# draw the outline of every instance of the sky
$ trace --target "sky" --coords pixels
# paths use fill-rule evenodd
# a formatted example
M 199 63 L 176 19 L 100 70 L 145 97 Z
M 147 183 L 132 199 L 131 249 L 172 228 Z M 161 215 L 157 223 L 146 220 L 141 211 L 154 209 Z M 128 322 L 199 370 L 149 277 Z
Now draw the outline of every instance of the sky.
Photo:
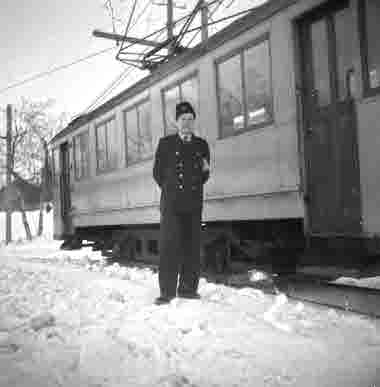
M 111 32 L 113 27 L 111 15 L 111 8 L 106 6 L 107 0 L 22 0 L 15 1 L 1 0 L 0 13 L 1 38 L 0 51 L 0 112 L 9 104 L 18 105 L 22 97 L 39 101 L 49 98 L 54 99 L 56 112 L 66 112 L 72 117 L 85 111 L 122 71 L 126 71 L 127 65 L 114 59 L 119 49 L 113 41 L 92 37 L 92 30 L 98 29 Z M 129 35 L 141 37 L 165 25 L 165 7 L 153 4 L 164 2 L 157 0 L 138 0 L 131 26 L 136 22 Z M 122 33 L 127 23 L 134 0 L 108 0 L 112 8 L 115 19 L 114 25 L 117 32 Z M 10 86 L 43 72 L 72 62 L 110 47 L 110 51 L 45 77 L 5 90 Z M 265 0 L 226 0 L 223 6 L 228 7 L 229 12 L 249 7 Z M 136 70 L 106 97 L 111 97 L 147 73 Z M 175 18 L 182 16 L 195 4 L 195 0 L 176 2 Z M 138 24 L 135 18 L 141 15 Z M 225 13 L 222 6 L 219 11 Z M 187 8 L 182 8 L 185 3 Z
M 111 19 L 101 0 L 68 0 L 64 1 L 54 0 L 22 0 L 16 1 L 2 0 L 1 4 L 0 19 L 2 42 L 0 49 L 0 89 L 55 67 L 70 63 L 80 58 L 109 47 L 116 47 L 109 52 L 51 75 L 4 92 L 0 93 L 0 107 L 5 107 L 8 103 L 17 104 L 21 97 L 39 100 L 52 97 L 56 102 L 57 109 L 74 114 L 86 108 L 105 87 L 124 69 L 125 65 L 114 59 L 118 49 L 113 42 L 93 37 L 91 32 L 96 28 L 107 30 L 111 30 Z

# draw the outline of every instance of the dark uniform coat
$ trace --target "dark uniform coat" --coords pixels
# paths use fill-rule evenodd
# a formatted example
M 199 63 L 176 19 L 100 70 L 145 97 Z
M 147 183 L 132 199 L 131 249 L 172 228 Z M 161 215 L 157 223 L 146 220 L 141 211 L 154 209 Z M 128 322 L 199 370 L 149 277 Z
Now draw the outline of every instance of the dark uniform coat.
M 200 268 L 200 238 L 201 216 L 203 204 L 203 186 L 209 177 L 209 172 L 202 169 L 204 159 L 210 162 L 209 146 L 206 141 L 198 136 L 192 135 L 192 140 L 186 144 L 177 133 L 161 138 L 156 151 L 153 173 L 154 179 L 161 188 L 160 208 L 161 212 L 160 247 L 160 260 L 159 277 L 161 296 L 172 298 L 176 295 L 177 280 L 178 274 L 180 275 L 178 291 L 192 293 L 196 292 L 198 284 Z
M 203 185 L 209 177 L 209 172 L 202 172 L 202 158 L 206 159 L 209 164 L 210 156 L 208 144 L 204 139 L 193 135 L 192 140 L 189 144 L 183 142 L 178 133 L 161 138 L 159 142 L 156 154 L 153 172 L 154 179 L 161 188 L 161 200 L 160 202 L 161 212 L 168 206 L 177 212 L 190 212 L 202 208 L 203 198 Z

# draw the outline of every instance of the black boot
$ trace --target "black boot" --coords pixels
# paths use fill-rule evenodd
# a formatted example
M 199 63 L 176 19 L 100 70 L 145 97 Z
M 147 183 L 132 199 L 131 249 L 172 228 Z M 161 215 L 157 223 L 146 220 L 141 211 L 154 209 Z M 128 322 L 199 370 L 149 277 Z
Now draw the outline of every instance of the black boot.
M 170 303 L 173 298 L 174 297 L 159 296 L 159 297 L 155 299 L 154 304 L 157 305 L 162 305 Z
M 182 298 L 191 299 L 199 299 L 202 297 L 196 292 L 180 291 L 177 293 L 178 297 Z

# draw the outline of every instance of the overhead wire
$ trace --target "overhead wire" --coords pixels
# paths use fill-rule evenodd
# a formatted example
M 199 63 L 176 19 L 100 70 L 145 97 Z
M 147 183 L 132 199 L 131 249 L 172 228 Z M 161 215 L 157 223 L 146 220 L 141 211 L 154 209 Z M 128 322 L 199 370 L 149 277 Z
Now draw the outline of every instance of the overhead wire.
M 80 115 L 81 115 L 88 112 L 92 109 L 113 90 L 127 77 L 131 74 L 134 69 L 135 68 L 128 68 L 123 70 L 96 98 Z
M 124 36 L 127 36 L 128 31 L 134 27 L 141 18 L 149 6 L 150 5 L 152 5 L 151 0 L 148 0 L 148 1 L 145 5 L 142 11 L 137 15 L 136 19 L 133 24 L 131 28 L 130 25 L 130 24 L 132 20 L 133 13 L 135 12 L 135 8 L 132 9 L 128 23 L 124 33 Z M 125 47 L 124 46 L 125 42 L 123 41 L 121 45 L 117 55 L 115 56 L 117 57 Z M 155 33 L 157 33 L 157 31 L 155 31 L 151 36 Z M 128 47 L 129 48 L 131 45 L 128 46 Z M 136 2 L 136 0 L 135 0 L 135 4 Z M 166 27 L 162 28 L 165 29 L 165 28 Z
M 19 81 L 14 82 L 5 87 L 0 89 L 0 95 L 10 90 L 23 85 L 55 73 L 56 72 L 63 70 L 80 63 L 114 50 L 114 46 L 108 48 L 97 51 L 86 56 L 65 64 L 56 66 L 44 71 L 38 73 L 26 78 Z M 143 13 L 140 13 L 140 18 L 145 11 L 147 7 L 144 7 Z M 149 3 L 146 4 L 149 5 Z
M 144 40 L 148 39 L 161 32 L 166 31 L 167 27 L 168 26 L 163 26 L 162 28 L 158 29 L 140 39 Z M 193 12 L 192 11 L 174 21 L 173 22 L 173 27 L 174 27 L 178 24 L 191 16 Z M 131 43 L 123 47 L 123 45 L 122 45 L 117 56 L 120 55 L 121 51 L 125 51 L 126 50 L 132 46 L 133 46 L 137 43 Z M 209 6 L 213 4 L 222 1 L 220 0 L 210 0 L 207 4 Z
M 249 12 L 257 8 L 257 6 L 241 11 L 220 19 L 214 21 L 206 24 L 208 26 L 213 25 L 221 22 Z M 114 81 L 106 89 L 99 98 L 95 99 L 97 103 L 102 98 L 104 98 L 104 96 L 109 94 L 108 89 L 111 88 L 110 92 L 124 79 L 123 75 L 124 71 L 116 78 L 116 85 Z M 159 32 L 161 36 L 166 29 L 165 27 L 159 30 L 158 30 L 143 38 L 146 39 L 151 36 Z M 218 7 L 222 4 L 224 0 L 211 0 L 207 5 L 212 5 L 216 3 L 220 3 L 216 6 Z M 197 27 L 184 32 L 186 33 L 183 34 L 187 34 L 195 31 L 199 32 L 201 27 Z M 186 16 L 179 19 L 175 23 L 191 15 L 191 13 Z M 89 106 L 91 108 L 96 105 L 94 103 Z M 142 51 L 146 53 L 146 50 Z M 233 0 L 231 3 L 235 1 Z M 86 110 L 87 111 L 90 109 Z M 216 9 L 215 10 L 216 13 Z
M 113 50 L 114 46 L 107 48 L 93 53 L 66 64 L 56 66 L 50 69 L 36 74 L 30 77 L 24 79 L 20 81 L 17 81 L 1 89 L 0 90 L 0 94 L 2 94 L 9 90 L 23 85 L 55 73 L 56 72 L 63 70 L 80 63 Z M 238 12 L 234 14 L 217 20 L 206 24 L 208 26 L 213 25 L 232 18 L 249 12 L 253 10 L 258 7 L 251 7 L 251 8 Z M 146 39 L 156 34 L 161 35 L 164 30 L 165 32 L 166 27 L 157 30 L 144 37 L 143 39 Z M 139 20 L 151 2 L 149 1 L 145 6 L 142 13 L 141 11 L 132 26 L 136 25 Z M 111 82 L 110 87 L 114 89 L 115 82 L 121 81 L 124 73 L 124 70 L 115 80 Z M 190 13 L 173 22 L 174 26 L 191 15 Z M 209 6 L 216 3 L 221 3 L 221 0 L 212 0 L 207 3 Z M 200 27 L 196 27 L 185 32 L 185 34 L 200 30 Z M 134 44 L 130 44 L 129 47 Z M 89 105 L 92 106 L 93 104 Z
M 200 11 L 202 6 L 203 0 L 198 0 L 190 15 L 185 22 L 180 31 L 177 35 L 177 37 L 174 46 L 176 49 L 179 45 L 180 40 L 183 38 L 184 34 L 188 28 L 189 28 L 197 14 L 199 10 Z
M 134 0 L 133 6 L 131 11 L 130 14 L 125 31 L 124 36 L 126 36 L 129 30 L 136 7 L 137 3 L 137 0 Z
M 151 25 L 153 21 L 153 7 L 150 7 L 150 9 L 148 13 L 146 26 L 145 33 L 146 35 L 148 32 L 148 30 Z M 153 5 L 152 0 L 150 0 L 152 5 Z
M 111 92 L 115 87 L 131 73 L 131 69 L 124 69 L 95 99 L 81 114 L 87 112 L 93 108 L 97 103 Z M 124 35 L 126 36 L 128 32 L 136 9 L 137 1 L 138 0 L 134 0 L 134 1 L 129 17 L 125 31 Z M 134 27 L 141 16 L 139 16 L 136 21 L 132 27 L 133 28 Z
M 88 112 L 92 109 L 102 100 L 112 92 L 122 81 L 130 75 L 131 75 L 134 70 L 137 68 L 131 67 L 128 68 L 123 70 L 116 79 L 112 81 L 110 85 L 108 85 L 98 97 L 91 104 L 88 108 L 84 110 L 82 114 Z M 146 48 L 143 52 L 143 53 L 147 51 L 147 49 Z
M 217 11 L 224 1 L 225 0 L 219 0 L 219 1 L 215 8 L 211 11 L 210 12 L 209 19 L 213 18 L 212 17 Z M 200 31 L 201 30 L 198 30 L 191 39 L 187 45 L 187 47 L 191 47 L 190 46 L 197 36 L 199 35 Z
M 53 67 L 51 69 L 43 71 L 32 76 L 19 81 L 17 81 L 5 87 L 0 89 L 0 95 L 7 91 L 20 86 L 47 76 L 59 71 L 64 70 L 70 67 L 80 63 L 88 60 L 92 58 L 113 50 L 114 46 L 107 48 L 93 53 L 69 63 Z M 167 27 L 163 27 L 144 37 L 146 39 L 165 30 Z M 174 25 L 180 22 L 189 16 L 188 14 L 173 22 Z M 208 4 L 209 5 L 213 4 L 221 0 L 211 0 Z M 143 11 L 140 15 L 142 15 L 145 10 L 149 4 L 148 2 Z M 196 31 L 194 29 L 189 32 Z
M 130 68 L 124 70 L 103 90 L 101 94 L 96 97 L 96 98 L 81 114 L 89 112 L 92 109 L 102 100 L 107 96 L 126 78 L 131 74 L 134 68 Z M 125 35 L 126 35 L 129 29 L 133 29 L 137 24 L 140 20 L 143 14 L 147 10 L 147 5 L 151 4 L 150 0 L 148 2 L 145 6 L 142 13 L 140 12 L 131 26 L 131 22 L 137 1 L 135 0 L 135 2 L 130 15 Z
M 69 63 L 53 67 L 50 69 L 36 74 L 30 77 L 24 79 L 20 81 L 17 81 L 1 89 L 0 90 L 0 94 L 17 87 L 21 86 L 25 84 L 36 80 L 50 75 L 56 72 L 63 70 L 80 63 L 101 55 L 107 52 L 114 50 L 114 47 L 110 47 L 105 49 L 95 52 L 84 57 L 78 59 Z
M 241 11 L 238 12 L 233 14 L 216 20 L 212 22 L 205 24 L 208 26 L 214 25 L 216 24 L 230 19 L 241 15 L 246 14 L 257 8 L 258 7 L 251 7 L 251 8 Z M 195 27 L 185 32 L 185 34 L 191 33 L 192 32 L 197 31 L 201 29 L 201 27 Z

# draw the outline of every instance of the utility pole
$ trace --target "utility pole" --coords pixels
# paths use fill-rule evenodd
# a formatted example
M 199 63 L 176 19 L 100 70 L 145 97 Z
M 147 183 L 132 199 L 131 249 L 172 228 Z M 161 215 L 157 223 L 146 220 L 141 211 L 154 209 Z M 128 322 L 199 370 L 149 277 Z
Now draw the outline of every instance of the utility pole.
M 202 25 L 202 41 L 208 40 L 208 7 L 207 0 L 198 0 L 197 4 L 192 13 L 186 19 L 178 35 L 174 35 L 174 8 L 186 9 L 186 3 L 177 5 L 176 0 L 168 0 L 161 2 L 157 2 L 152 0 L 151 4 L 158 6 L 166 6 L 167 10 L 166 15 L 167 18 L 166 23 L 167 37 L 165 41 L 161 42 L 157 42 L 147 39 L 121 35 L 114 32 L 111 33 L 98 30 L 93 30 L 93 36 L 114 40 L 117 42 L 128 42 L 134 44 L 139 44 L 144 46 L 153 47 L 148 53 L 142 53 L 142 59 L 121 59 L 119 55 L 128 55 L 127 48 L 122 47 L 115 58 L 121 61 L 130 64 L 133 62 L 141 62 L 141 69 L 149 69 L 151 72 L 158 65 L 175 54 L 182 52 L 185 48 L 179 45 L 180 41 L 193 21 L 196 14 L 201 11 Z M 163 49 L 167 49 L 167 55 L 156 55 Z M 157 56 L 164 57 L 161 61 L 157 61 Z
M 162 44 L 158 42 L 147 39 L 139 38 L 128 36 L 118 34 L 114 31 L 111 33 L 96 29 L 91 33 L 96 37 L 103 38 L 113 40 L 119 42 L 119 41 L 126 42 L 148 46 L 160 49 Z M 152 2 L 153 5 L 162 6 L 167 6 L 167 39 L 165 42 L 173 38 L 173 11 L 174 7 L 184 9 L 187 7 L 184 5 L 176 5 L 173 0 L 168 0 L 164 3 L 158 3 Z M 170 45 L 169 50 L 170 52 Z
M 170 40 L 173 38 L 173 0 L 167 0 L 167 39 Z M 169 55 L 173 53 L 173 49 L 174 47 L 172 43 L 170 43 L 168 47 L 168 53 Z
M 12 177 L 11 171 L 12 165 L 12 160 L 11 156 L 12 150 L 12 132 L 13 116 L 12 105 L 8 104 L 6 110 L 7 129 L 6 134 L 6 147 L 7 151 L 6 156 L 6 189 L 10 188 Z M 6 245 L 12 241 L 12 211 L 9 206 L 6 211 Z
M 208 8 L 207 1 L 205 0 L 202 1 L 201 12 L 201 27 L 202 25 L 201 34 L 202 42 L 205 42 L 208 38 Z

